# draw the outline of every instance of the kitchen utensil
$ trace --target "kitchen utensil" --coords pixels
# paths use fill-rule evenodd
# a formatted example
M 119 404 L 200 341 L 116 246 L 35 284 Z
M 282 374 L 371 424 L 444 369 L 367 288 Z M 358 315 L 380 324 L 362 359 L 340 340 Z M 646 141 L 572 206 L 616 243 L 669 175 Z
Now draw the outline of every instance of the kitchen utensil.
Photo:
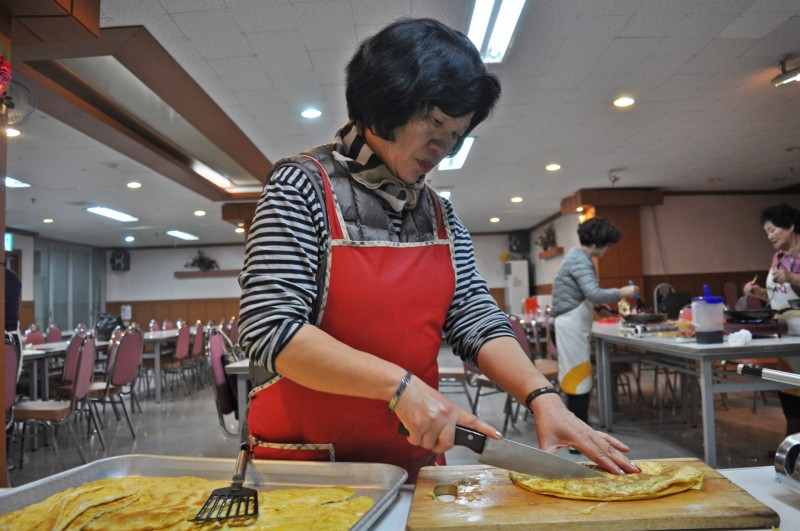
M 727 320 L 730 322 L 759 322 L 771 320 L 776 315 L 776 311 L 769 308 L 764 308 L 762 309 L 740 310 L 727 310 L 724 312 Z
M 237 517 L 254 516 L 258 515 L 258 492 L 254 489 L 243 487 L 250 450 L 250 446 L 244 442 L 240 445 L 240 451 L 236 463 L 231 486 L 213 490 L 206 502 L 192 521 L 206 521 Z
M 648 324 L 661 323 L 667 321 L 667 314 L 659 313 L 655 314 L 643 313 L 638 314 L 631 314 L 623 316 L 623 320 L 628 324 Z
M 479 462 L 492 466 L 547 478 L 581 478 L 604 477 L 601 473 L 580 464 L 574 462 L 529 446 L 505 439 L 496 440 L 488 437 L 482 433 L 462 426 L 456 425 L 454 444 L 465 447 L 480 455 Z M 410 432 L 400 423 L 399 432 L 407 437 Z
M 645 305 L 640 296 L 639 293 L 635 293 L 636 307 L 637 312 L 641 313 L 646 311 Z M 632 286 L 634 286 L 635 285 L 632 279 L 629 279 L 628 284 Z
M 757 281 L 758 275 L 756 274 L 751 281 L 751 285 L 757 285 Z

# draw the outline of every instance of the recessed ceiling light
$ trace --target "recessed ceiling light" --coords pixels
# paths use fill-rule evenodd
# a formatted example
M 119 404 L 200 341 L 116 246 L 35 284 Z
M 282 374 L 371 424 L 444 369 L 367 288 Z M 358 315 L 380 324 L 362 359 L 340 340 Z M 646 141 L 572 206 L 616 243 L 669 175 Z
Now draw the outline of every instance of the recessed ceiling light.
M 18 130 L 13 128 L 7 127 L 6 130 L 6 136 L 9 137 L 16 137 L 21 135 L 21 132 Z
M 98 206 L 96 207 L 90 207 L 86 209 L 89 212 L 112 219 L 122 222 L 126 222 L 139 221 L 139 219 L 135 217 L 125 213 L 121 212 L 105 207 Z
M 584 210 L 585 209 L 581 206 L 578 206 L 576 209 L 577 212 L 583 212 Z
M 54 222 L 54 219 L 52 218 L 46 218 L 41 221 L 44 223 L 49 224 Z
M 238 222 L 237 225 L 237 227 L 244 227 L 245 225 L 245 223 L 243 222 Z
M 31 186 L 30 184 L 24 182 L 8 176 L 5 176 L 5 186 L 8 188 L 27 188 Z
M 547 171 L 551 171 L 552 172 L 557 171 L 561 169 L 560 165 L 556 163 L 551 163 L 547 165 L 546 164 L 545 168 Z
M 206 215 L 206 212 L 202 210 L 198 210 L 194 211 L 194 213 L 195 216 L 201 217 Z
M 142 183 L 136 181 L 132 181 L 128 183 L 127 184 L 126 186 L 131 189 L 138 189 L 142 187 Z
M 133 236 L 126 236 L 124 239 L 124 241 L 129 243 L 134 241 L 135 239 L 135 237 Z
M 311 107 L 305 109 L 300 113 L 302 117 L 309 119 L 312 119 L 317 118 L 321 116 L 321 111 L 315 108 Z
M 199 237 L 182 231 L 174 230 L 166 231 L 166 234 L 173 237 L 185 240 L 199 240 Z
M 450 158 L 443 159 L 437 166 L 440 171 L 461 169 L 463 166 L 473 144 L 475 139 L 469 136 L 464 138 L 463 144 L 457 154 Z
M 498 223 L 500 222 L 500 218 L 498 217 L 493 217 L 488 220 L 492 223 Z
M 624 96 L 617 99 L 613 102 L 614 106 L 622 108 L 631 106 L 636 102 L 632 97 Z
M 236 233 L 244 233 L 245 231 L 246 230 L 242 227 L 236 227 L 235 230 Z
M 232 186 L 232 182 L 230 180 L 211 168 L 199 161 L 192 161 L 191 165 L 191 169 L 196 173 L 216 185 L 222 188 L 228 188 Z
M 518 196 L 514 196 L 516 197 L 513 197 L 509 200 L 513 203 L 519 203 L 523 202 L 523 198 Z

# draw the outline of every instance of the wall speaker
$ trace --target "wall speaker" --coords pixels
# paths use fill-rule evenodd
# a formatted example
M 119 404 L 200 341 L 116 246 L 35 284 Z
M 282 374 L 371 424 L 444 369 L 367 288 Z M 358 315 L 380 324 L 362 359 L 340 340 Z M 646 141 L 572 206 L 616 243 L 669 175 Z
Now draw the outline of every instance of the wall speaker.
M 509 233 L 509 250 L 511 253 L 524 254 L 528 254 L 530 250 L 530 235 L 529 231 L 524 230 L 522 231 L 516 231 Z
M 110 259 L 110 266 L 112 271 L 130 271 L 130 255 L 128 251 L 122 250 L 116 250 L 111 252 Z

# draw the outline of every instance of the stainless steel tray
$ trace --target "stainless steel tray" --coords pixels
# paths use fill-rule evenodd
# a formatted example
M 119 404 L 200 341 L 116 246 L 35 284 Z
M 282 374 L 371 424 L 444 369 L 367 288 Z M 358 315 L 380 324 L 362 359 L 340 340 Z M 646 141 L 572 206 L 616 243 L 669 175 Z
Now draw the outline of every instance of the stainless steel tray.
M 407 478 L 407 472 L 399 467 L 387 464 L 252 460 L 248 464 L 246 485 L 261 490 L 295 487 L 312 487 L 342 485 L 352 488 L 357 494 L 371 497 L 377 503 L 354 525 L 353 530 L 367 530 L 390 505 Z M 28 484 L 0 493 L 0 514 L 20 509 L 43 500 L 49 496 L 70 487 L 76 487 L 88 482 L 111 477 L 144 476 L 174 477 L 187 475 L 229 481 L 233 473 L 235 459 L 215 458 L 199 458 L 135 454 L 98 460 Z

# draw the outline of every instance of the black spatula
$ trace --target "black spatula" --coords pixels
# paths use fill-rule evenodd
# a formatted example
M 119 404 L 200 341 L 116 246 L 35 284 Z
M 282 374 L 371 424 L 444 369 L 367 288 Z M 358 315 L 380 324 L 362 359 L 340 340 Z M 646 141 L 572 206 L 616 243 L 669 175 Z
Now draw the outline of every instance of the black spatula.
M 199 522 L 224 519 L 228 518 L 258 516 L 258 491 L 242 486 L 245 479 L 246 469 L 251 447 L 246 443 L 241 443 L 231 486 L 213 490 L 206 502 L 192 521 Z
M 645 305 L 643 301 L 638 293 L 635 294 L 636 305 L 635 307 L 637 311 L 637 313 L 645 313 L 646 311 Z M 631 278 L 628 283 L 628 284 L 632 286 L 635 284 Z

